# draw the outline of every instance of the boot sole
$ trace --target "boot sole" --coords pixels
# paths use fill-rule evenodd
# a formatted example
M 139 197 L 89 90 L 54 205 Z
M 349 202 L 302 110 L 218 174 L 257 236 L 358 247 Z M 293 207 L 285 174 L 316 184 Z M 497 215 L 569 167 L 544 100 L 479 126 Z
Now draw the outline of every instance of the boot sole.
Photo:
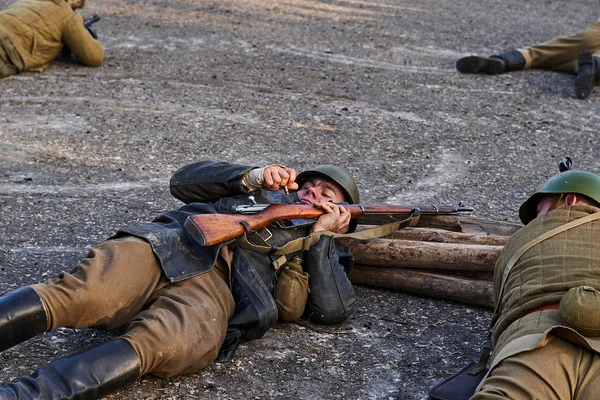
M 578 63 L 578 74 L 575 83 L 575 94 L 580 99 L 586 99 L 592 92 L 595 82 L 595 67 L 593 58 L 591 53 L 587 52 L 583 52 L 579 54 Z
M 470 57 L 465 57 L 458 60 L 456 66 L 457 70 L 462 73 L 486 73 L 491 75 L 495 75 L 499 74 L 503 72 L 503 65 L 501 61 L 488 58 L 481 57 L 475 56 L 468 56 Z

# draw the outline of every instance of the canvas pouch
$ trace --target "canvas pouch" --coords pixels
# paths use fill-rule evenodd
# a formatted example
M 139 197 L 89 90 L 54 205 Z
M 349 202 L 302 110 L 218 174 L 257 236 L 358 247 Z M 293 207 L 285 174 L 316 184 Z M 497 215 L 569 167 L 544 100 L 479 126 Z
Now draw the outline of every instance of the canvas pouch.
M 309 291 L 309 275 L 302 270 L 302 259 L 298 257 L 294 257 L 293 259 L 287 262 L 280 267 L 276 284 L 274 290 L 274 297 L 278 310 L 280 320 L 290 322 L 298 320 L 303 314 L 307 302 Z
M 600 336 L 600 292 L 592 287 L 588 286 L 581 286 L 572 288 L 565 294 L 561 300 L 559 308 L 561 317 L 564 324 L 585 336 L 594 337 Z

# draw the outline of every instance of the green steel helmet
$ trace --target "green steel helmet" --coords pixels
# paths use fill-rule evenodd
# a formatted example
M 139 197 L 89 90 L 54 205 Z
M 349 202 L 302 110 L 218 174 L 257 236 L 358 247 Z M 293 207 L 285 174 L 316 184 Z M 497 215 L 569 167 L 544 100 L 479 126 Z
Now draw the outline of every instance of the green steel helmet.
M 296 182 L 300 188 L 309 179 L 314 176 L 327 178 L 333 181 L 341 187 L 348 203 L 352 204 L 356 204 L 360 202 L 358 188 L 355 181 L 348 171 L 336 166 L 330 165 L 321 165 L 312 169 L 299 173 L 296 179 Z
M 531 196 L 522 204 L 519 210 L 519 217 L 524 224 L 527 224 L 537 216 L 537 203 L 543 195 L 550 194 L 566 194 L 571 193 L 584 195 L 600 203 L 600 176 L 590 172 L 579 170 L 567 170 L 552 177 L 547 181 Z

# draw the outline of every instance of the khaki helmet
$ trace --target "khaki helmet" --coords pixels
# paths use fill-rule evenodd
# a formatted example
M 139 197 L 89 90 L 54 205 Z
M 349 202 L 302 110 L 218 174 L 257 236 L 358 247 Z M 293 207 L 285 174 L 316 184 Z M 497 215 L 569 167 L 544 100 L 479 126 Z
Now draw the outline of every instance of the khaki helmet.
M 547 181 L 531 196 L 522 204 L 519 210 L 519 217 L 524 224 L 527 224 L 537 216 L 537 203 L 543 195 L 550 194 L 566 194 L 571 193 L 584 195 L 600 203 L 600 176 L 590 172 L 579 170 L 567 170 L 552 177 Z
M 296 182 L 300 188 L 309 179 L 314 176 L 327 178 L 339 185 L 343 191 L 347 202 L 351 204 L 356 204 L 360 202 L 358 188 L 352 176 L 344 169 L 333 165 L 321 165 L 312 169 L 299 173 L 296 179 Z

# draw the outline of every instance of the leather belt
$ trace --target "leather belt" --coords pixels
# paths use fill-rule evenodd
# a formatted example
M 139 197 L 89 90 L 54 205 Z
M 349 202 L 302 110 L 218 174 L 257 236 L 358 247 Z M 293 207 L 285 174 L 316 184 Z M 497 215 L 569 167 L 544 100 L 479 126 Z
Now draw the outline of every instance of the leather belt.
M 539 307 L 526 313 L 525 315 L 528 315 L 533 313 L 536 312 L 547 310 L 559 310 L 560 303 L 555 303 L 553 304 L 547 304 Z

